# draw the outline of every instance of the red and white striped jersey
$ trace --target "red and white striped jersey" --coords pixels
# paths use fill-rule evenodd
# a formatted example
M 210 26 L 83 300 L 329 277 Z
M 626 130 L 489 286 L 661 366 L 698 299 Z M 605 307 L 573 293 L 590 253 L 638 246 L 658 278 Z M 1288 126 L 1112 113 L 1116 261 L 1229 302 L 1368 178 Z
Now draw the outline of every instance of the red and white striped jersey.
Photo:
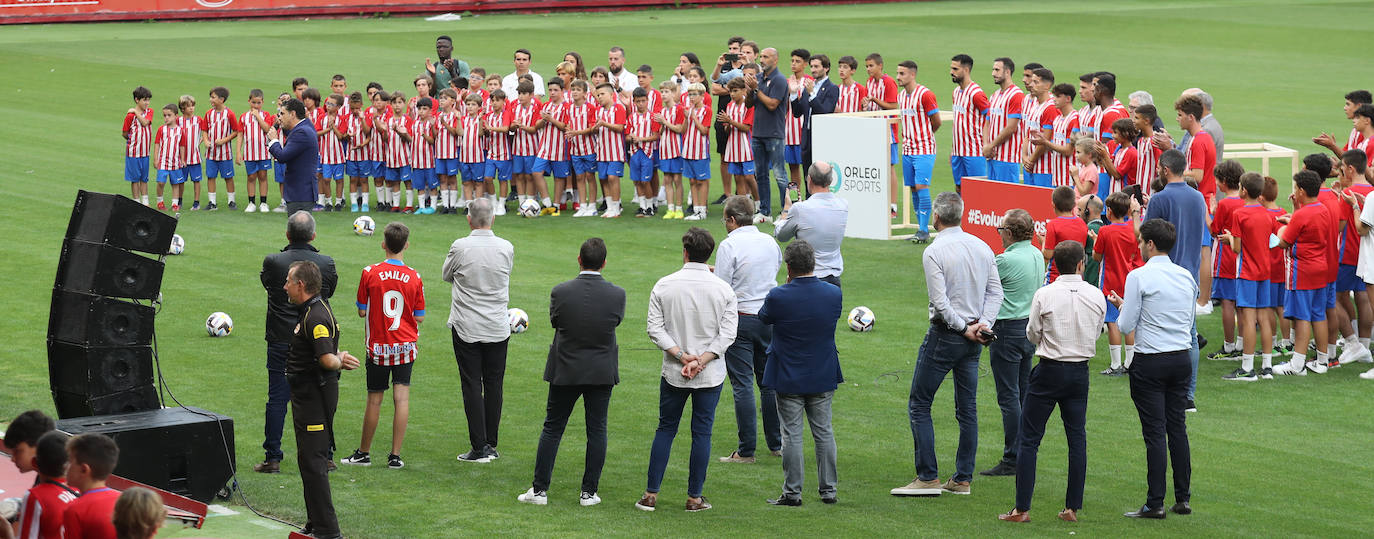
M 346 150 L 344 143 L 338 136 L 336 127 L 341 126 L 339 115 L 331 116 L 327 114 L 322 118 L 323 124 L 321 131 L 323 135 L 319 138 L 320 160 L 321 164 L 340 164 L 345 162 Z
M 1136 167 L 1135 176 L 1141 184 L 1144 194 L 1148 195 L 1152 193 L 1151 185 L 1157 175 L 1157 163 L 1163 151 L 1154 145 L 1150 136 L 1146 134 L 1138 138 L 1135 143 L 1136 154 Z
M 1079 111 L 1071 111 L 1067 114 L 1061 114 L 1053 120 L 1053 134 L 1052 141 L 1058 145 L 1067 145 L 1075 133 L 1079 132 Z M 1069 170 L 1073 157 L 1064 155 L 1049 149 L 1047 152 L 1050 163 L 1050 169 L 1054 186 L 1075 186 L 1075 181 Z
M 183 157 L 184 153 L 181 143 L 183 130 L 180 126 L 165 124 L 157 130 L 155 140 L 157 147 L 154 165 L 157 170 L 176 170 L 185 166 Z
M 208 160 L 233 160 L 232 143 L 226 143 L 215 147 L 214 142 L 228 136 L 232 133 L 242 131 L 238 118 L 228 107 L 220 110 L 211 108 L 203 115 L 207 128 L 207 135 L 210 145 L 206 155 Z
M 989 138 L 995 138 L 1009 123 L 1011 119 L 1021 119 L 1025 95 L 1019 87 L 1012 85 L 1006 88 L 999 88 L 990 99 L 990 105 L 988 112 L 987 126 Z M 992 159 L 998 161 L 1020 163 L 1022 137 L 1019 129 L 1007 138 L 996 150 Z
M 400 365 L 413 362 L 416 358 L 416 344 L 418 340 L 418 324 L 414 318 L 426 316 L 422 281 L 419 273 L 398 260 L 388 260 L 364 268 L 357 288 L 356 305 L 360 310 L 366 309 L 367 317 L 365 342 L 367 349 L 367 357 L 373 364 L 383 366 Z
M 137 114 L 133 112 L 127 113 L 121 131 L 129 136 L 126 142 L 126 157 L 149 157 L 152 130 L 151 123 L 153 117 L 153 112 L 151 108 L 144 111 L 144 120 L 150 122 L 146 126 L 135 120 Z
M 397 168 L 410 166 L 411 151 L 408 143 L 403 140 L 399 132 L 400 128 L 404 127 L 409 135 L 413 137 L 412 127 L 414 122 L 407 116 L 392 116 L 385 126 L 387 134 L 387 140 L 385 156 L 385 163 L 388 168 Z M 378 129 L 373 129 L 375 134 Z
M 435 168 L 435 143 L 427 137 L 436 137 L 437 121 L 432 116 L 427 118 L 419 118 L 415 120 L 411 143 L 412 163 L 412 168 L 423 169 Z
M 1346 145 L 1343 149 L 1343 151 L 1349 151 L 1349 150 L 1362 147 L 1364 143 L 1364 136 L 1359 130 L 1352 128 Z
M 488 130 L 487 143 L 487 159 L 501 161 L 507 161 L 511 159 L 511 134 L 506 130 L 510 123 L 512 116 L 508 107 L 502 110 L 492 110 L 485 115 L 484 122 Z
M 184 166 L 196 165 L 201 163 L 200 149 L 202 133 L 207 127 L 203 118 L 182 116 L 178 120 L 178 124 L 182 129 L 181 139 L 183 148 L 182 162 Z
M 588 128 L 596 122 L 598 107 L 590 102 L 585 102 L 580 106 L 571 103 L 568 108 L 566 122 L 569 131 L 580 131 Z M 569 151 L 572 156 L 584 156 L 596 154 L 596 136 L 593 132 L 585 135 L 567 136 L 569 143 Z
M 703 135 L 697 127 L 705 123 L 709 126 L 713 115 L 711 107 L 704 105 L 699 108 L 685 110 L 683 117 L 686 124 L 686 129 L 683 135 L 682 158 L 689 160 L 710 159 L 710 139 L 709 132 Z
M 483 163 L 485 159 L 485 153 L 482 142 L 483 137 L 479 135 L 481 127 L 481 117 L 479 112 L 479 116 L 471 116 L 465 115 L 458 119 L 464 135 L 460 140 L 460 151 L 458 157 L 461 163 Z
M 538 134 L 529 132 L 522 128 L 514 128 L 512 135 L 512 154 L 516 156 L 532 156 L 537 153 L 538 145 Z M 511 109 L 511 124 L 518 123 L 523 126 L 533 126 L 539 118 L 540 105 L 537 100 L 532 99 L 528 105 L 522 106 L 517 102 Z
M 968 88 L 954 87 L 952 105 L 954 116 L 952 156 L 981 156 L 983 125 L 990 105 L 989 101 L 979 85 L 970 81 Z
M 379 136 L 378 131 L 386 131 L 385 127 L 389 120 L 389 115 L 384 111 L 376 111 L 370 108 L 365 113 L 364 121 L 365 127 L 370 128 L 372 132 L 369 137 L 366 154 L 366 159 L 373 161 L 380 161 L 384 160 L 385 148 L 385 141 L 383 136 Z
M 901 149 L 903 155 L 933 155 L 938 151 L 931 126 L 930 117 L 939 112 L 937 100 L 934 93 L 922 85 L 917 84 L 915 90 L 909 91 L 904 88 L 900 91 L 897 102 L 901 118 Z
M 1027 126 L 1027 132 L 1047 130 L 1053 131 L 1055 122 L 1060 115 L 1052 97 L 1044 102 L 1036 101 L 1034 108 L 1028 109 L 1023 119 L 1023 124 Z M 1050 158 L 1052 151 L 1047 149 L 1033 165 L 1032 174 L 1053 174 Z M 1034 146 L 1029 143 L 1029 139 L 1025 139 L 1025 151 L 1028 156 L 1034 153 Z
M 250 110 L 240 116 L 240 124 L 243 149 L 242 160 L 247 161 L 258 161 L 272 159 L 268 149 L 268 139 L 262 125 L 257 119 L 259 117 L 270 126 L 275 122 L 275 117 L 264 111 L 254 111 Z
M 648 138 L 662 131 L 662 125 L 654 121 L 651 112 L 634 112 L 629 117 L 626 128 L 627 134 L 637 138 Z M 630 144 L 630 153 L 639 152 L 649 156 L 653 156 L 657 146 L 657 141 L 645 142 L 637 141 Z
M 1101 108 L 1093 104 L 1088 104 L 1078 110 L 1078 118 L 1080 130 L 1097 140 L 1102 141 L 1100 134 L 1095 131 L 1098 124 L 1098 117 L 1101 112 Z
M 460 142 L 459 136 L 451 132 L 448 128 L 457 125 L 458 117 L 457 112 L 442 112 L 437 115 L 437 124 L 435 136 L 435 159 L 456 159 L 458 155 L 458 149 Z
M 645 89 L 647 93 L 648 105 L 648 110 L 652 111 L 657 110 L 662 107 L 663 100 L 659 91 L 652 89 Z M 628 113 L 629 112 L 633 111 L 634 107 L 631 99 L 631 102 L 625 105 Z
M 551 162 L 560 162 L 568 160 L 568 140 L 563 130 L 554 125 L 552 121 L 544 120 L 544 124 L 538 131 L 538 149 L 535 156 Z M 546 103 L 540 110 L 541 116 L 546 113 L 552 120 L 566 124 L 570 113 L 570 107 L 569 102 L 564 101 L 557 103 Z
M 346 160 L 352 162 L 366 161 L 368 158 L 367 153 L 370 143 L 364 131 L 364 118 L 360 115 L 354 115 L 350 114 L 344 120 L 344 129 L 348 136 L 346 143 Z
M 596 133 L 596 152 L 598 161 L 615 162 L 622 162 L 626 160 L 624 132 L 618 133 L 606 127 L 599 127 Z M 596 117 L 597 121 L 623 126 L 626 122 L 626 110 L 623 105 L 616 103 L 609 108 L 601 108 L 596 111 Z
M 726 149 L 721 161 L 728 162 L 745 162 L 754 160 L 752 150 L 752 129 L 748 131 L 738 129 L 731 125 L 727 124 L 723 127 L 729 132 L 726 143 Z M 754 115 L 754 108 L 742 103 L 731 101 L 726 108 L 726 114 L 733 120 L 752 128 Z
M 866 87 L 855 82 L 851 82 L 851 84 L 845 85 L 838 85 L 839 93 L 834 112 L 837 113 L 847 113 L 858 112 L 862 110 L 861 104 L 864 97 L 867 97 L 868 93 Z
M 785 130 L 784 145 L 801 145 L 802 143 L 804 116 L 793 116 L 790 109 L 792 99 L 799 97 L 801 92 L 805 92 L 804 81 L 810 80 L 814 82 L 813 78 L 804 74 L 800 79 L 795 79 L 797 86 L 796 92 L 789 92 L 787 101 L 783 103 L 787 108 L 785 111 Z M 794 79 L 789 78 L 789 83 L 793 82 Z
M 892 103 L 897 101 L 898 91 L 895 80 L 890 76 L 882 73 L 881 77 L 876 78 L 870 77 L 866 84 L 866 91 L 868 96 L 872 99 L 865 108 L 866 111 L 873 111 L 884 110 L 875 101 L 880 101 Z M 891 129 L 890 142 L 897 142 L 897 126 L 892 124 Z
M 1115 100 L 1112 104 L 1106 108 L 1100 110 L 1096 118 L 1097 126 L 1098 140 L 1107 140 L 1112 138 L 1111 126 L 1117 120 L 1130 117 L 1129 113 L 1119 100 Z
M 682 157 L 684 134 L 675 132 L 664 124 L 659 144 L 659 159 L 673 159 Z M 684 130 L 695 128 L 684 124 L 685 115 L 683 106 L 679 103 L 672 106 L 665 106 L 660 112 L 667 123 L 676 125 L 683 124 Z

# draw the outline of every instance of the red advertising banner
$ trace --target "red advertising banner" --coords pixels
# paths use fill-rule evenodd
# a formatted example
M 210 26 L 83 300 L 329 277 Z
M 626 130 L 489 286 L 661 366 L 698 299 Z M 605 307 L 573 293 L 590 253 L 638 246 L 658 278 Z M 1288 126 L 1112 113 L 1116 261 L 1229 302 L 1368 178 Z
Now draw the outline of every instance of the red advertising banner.
M 963 229 L 976 236 L 990 246 L 994 252 L 1000 254 L 1004 249 L 997 229 L 1008 211 L 1019 208 L 1028 211 L 1035 222 L 1036 244 L 1044 235 L 1048 221 L 1056 216 L 1051 197 L 1053 188 L 1024 185 L 995 181 L 979 178 L 965 177 L 961 182 L 965 213 Z

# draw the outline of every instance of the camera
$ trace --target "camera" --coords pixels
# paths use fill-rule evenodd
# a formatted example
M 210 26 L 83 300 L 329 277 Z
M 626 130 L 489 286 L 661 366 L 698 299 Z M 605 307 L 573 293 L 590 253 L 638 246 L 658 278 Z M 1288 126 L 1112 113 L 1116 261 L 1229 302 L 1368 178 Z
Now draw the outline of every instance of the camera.
M 728 53 L 723 54 L 723 59 L 728 63 L 732 64 L 737 61 L 738 61 L 739 57 L 739 53 L 732 53 L 726 52 Z
M 978 330 L 978 335 L 982 338 L 987 341 L 994 341 L 997 339 L 997 335 L 991 330 L 986 328 Z

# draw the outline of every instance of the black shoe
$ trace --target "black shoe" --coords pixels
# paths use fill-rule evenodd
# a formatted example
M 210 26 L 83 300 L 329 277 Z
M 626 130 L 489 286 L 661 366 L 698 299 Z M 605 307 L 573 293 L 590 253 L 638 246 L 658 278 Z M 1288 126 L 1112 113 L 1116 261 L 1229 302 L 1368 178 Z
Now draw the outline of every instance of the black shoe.
M 1016 469 L 1015 464 L 1003 460 L 993 467 L 989 469 L 979 472 L 982 476 L 1014 476 L 1016 473 Z
M 608 206 L 604 199 L 599 202 L 597 207 L 598 209 L 598 213 L 603 213 L 607 210 Z
M 494 460 L 499 459 L 500 455 L 498 451 L 493 447 L 489 445 L 484 448 L 485 454 L 489 459 Z
M 821 500 L 824 504 L 836 504 L 838 501 L 837 497 L 832 496 L 830 497 L 822 497 Z
M 234 210 L 238 209 L 236 202 L 232 200 L 228 202 L 227 207 L 230 210 Z
M 1130 518 L 1157 519 L 1163 519 L 1167 517 L 1163 507 L 1152 509 L 1147 506 L 1143 506 L 1138 510 L 1124 513 L 1124 516 Z
M 801 506 L 803 501 L 799 498 L 792 498 L 781 496 L 779 498 L 773 499 L 767 499 L 766 503 L 777 506 Z
M 404 467 L 404 463 L 401 459 L 399 455 L 393 454 L 388 455 L 388 468 L 393 469 L 399 469 Z
M 214 211 L 218 209 L 218 207 L 216 203 L 211 202 L 206 206 L 206 210 L 209 211 Z
M 1188 501 L 1182 501 L 1175 504 L 1170 508 L 1170 512 L 1180 515 L 1189 515 L 1193 512 Z
M 504 202 L 508 202 L 515 201 L 517 198 L 518 193 L 515 189 L 511 189 Z
M 322 209 L 318 211 L 327 212 L 332 212 L 333 210 L 333 206 L 329 204 L 324 204 L 322 205 L 317 205 Z
M 723 194 L 713 202 L 712 201 L 712 205 L 719 205 L 723 203 L 728 197 L 724 194 Z
M 1198 411 L 1194 401 L 1190 398 L 1187 402 L 1185 409 L 1185 412 L 1194 413 Z
M 327 472 L 332 472 L 336 470 L 337 466 L 333 460 L 331 457 L 331 459 L 327 461 Z
M 1197 339 L 1199 350 L 1204 349 L 1207 345 L 1208 341 L 1201 333 L 1197 334 Z

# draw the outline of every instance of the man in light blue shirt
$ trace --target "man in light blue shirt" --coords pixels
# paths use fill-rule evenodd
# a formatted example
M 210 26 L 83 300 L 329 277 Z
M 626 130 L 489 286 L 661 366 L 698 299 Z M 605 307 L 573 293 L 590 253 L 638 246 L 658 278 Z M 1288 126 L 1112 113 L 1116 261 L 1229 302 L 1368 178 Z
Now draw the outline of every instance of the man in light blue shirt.
M 821 280 L 840 287 L 843 270 L 841 247 L 847 222 L 848 202 L 835 196 L 829 189 L 834 177 L 833 168 L 826 162 L 816 162 L 809 167 L 807 174 L 810 196 L 807 200 L 798 202 L 781 214 L 781 220 L 777 223 L 774 234 L 778 241 L 788 241 L 794 238 L 805 241 L 811 245 L 815 253 L 815 275 Z

